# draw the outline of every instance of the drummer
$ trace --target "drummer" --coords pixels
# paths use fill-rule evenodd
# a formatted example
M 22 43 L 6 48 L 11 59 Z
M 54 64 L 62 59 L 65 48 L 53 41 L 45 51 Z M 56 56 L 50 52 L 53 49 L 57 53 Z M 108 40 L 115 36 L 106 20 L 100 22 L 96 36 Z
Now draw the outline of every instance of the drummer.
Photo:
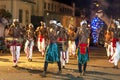
M 22 44 L 22 37 L 20 36 L 24 35 L 22 33 L 22 29 L 20 28 L 19 21 L 18 19 L 14 19 L 13 22 L 14 23 L 10 26 L 9 33 L 9 34 L 12 39 L 10 45 L 9 43 L 10 47 L 10 51 L 12 55 L 13 63 L 14 63 L 13 67 L 17 67 L 18 60 L 20 55 L 20 52 Z

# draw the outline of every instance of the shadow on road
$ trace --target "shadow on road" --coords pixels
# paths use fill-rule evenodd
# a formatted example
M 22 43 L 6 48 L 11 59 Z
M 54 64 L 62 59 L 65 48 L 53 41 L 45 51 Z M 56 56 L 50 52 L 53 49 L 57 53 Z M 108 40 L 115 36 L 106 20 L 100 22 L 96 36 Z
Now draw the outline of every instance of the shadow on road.
M 113 80 L 108 78 L 110 78 L 111 77 L 105 78 L 102 76 L 115 76 L 113 77 L 118 76 L 119 78 L 120 74 L 113 74 L 115 73 L 111 74 L 113 73 L 108 73 L 97 71 L 86 71 L 86 73 L 89 77 L 93 77 L 97 79 L 97 80 L 101 79 L 99 80 Z M 99 75 L 99 76 L 98 77 L 98 75 Z
M 120 76 L 120 74 L 116 74 L 112 73 L 114 74 L 108 73 L 97 71 L 86 71 L 86 74 L 90 74 L 97 75 L 101 75 L 101 76 L 105 75 L 114 76 L 112 75 L 116 76 Z
M 1 58 L 0 57 L 0 61 L 5 62 L 11 62 L 9 59 Z
M 38 74 L 42 72 L 41 70 L 33 69 L 22 67 L 18 67 L 20 66 L 16 67 L 15 68 L 15 69 L 20 70 L 24 70 L 30 72 L 28 73 Z
M 43 73 L 42 75 L 43 71 L 42 70 L 34 69 L 27 68 L 23 67 L 18 67 L 20 66 L 17 67 L 14 69 L 27 71 L 32 74 L 39 74 L 40 76 L 47 79 L 48 78 L 54 78 L 56 80 L 60 79 L 63 80 L 84 80 L 83 77 L 75 77 L 74 75 L 70 74 L 66 73 L 68 74 L 60 73 L 62 74 L 58 74 L 56 71 L 56 74 L 53 70 L 53 72 L 47 71 L 47 76 L 45 77 L 43 77 Z
M 63 73 L 62 75 L 62 73 L 60 74 L 52 72 L 47 72 L 48 76 L 46 76 L 46 78 L 49 77 L 50 78 L 54 78 L 56 80 L 60 79 L 61 80 L 85 80 L 82 76 L 78 76 L 76 77 L 73 75 L 68 73 L 66 74 Z M 50 73 L 52 76 L 49 76 Z M 41 76 L 42 76 L 42 75 L 41 74 Z
M 103 68 L 108 68 L 106 69 L 111 68 L 113 67 L 101 66 L 91 65 L 87 65 L 91 67 Z

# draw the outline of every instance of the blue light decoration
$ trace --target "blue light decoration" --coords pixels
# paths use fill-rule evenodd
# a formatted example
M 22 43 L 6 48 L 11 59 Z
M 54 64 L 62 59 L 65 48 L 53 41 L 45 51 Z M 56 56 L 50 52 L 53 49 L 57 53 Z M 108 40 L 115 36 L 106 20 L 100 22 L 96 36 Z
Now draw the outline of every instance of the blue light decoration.
M 96 17 L 94 17 L 91 22 L 91 26 L 92 32 L 93 43 L 98 43 L 99 34 L 100 32 L 99 31 L 102 26 L 103 28 L 104 23 L 100 18 Z

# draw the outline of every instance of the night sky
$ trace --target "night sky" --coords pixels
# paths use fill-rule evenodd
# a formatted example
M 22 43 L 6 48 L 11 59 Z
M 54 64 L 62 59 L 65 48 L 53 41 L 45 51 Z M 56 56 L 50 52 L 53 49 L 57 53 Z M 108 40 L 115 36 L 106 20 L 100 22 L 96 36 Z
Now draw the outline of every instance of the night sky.
M 54 0 L 60 2 L 70 5 L 71 5 L 73 1 L 75 3 L 76 7 L 80 8 L 80 9 L 89 7 L 90 3 L 90 0 Z
M 105 13 L 109 16 L 113 15 L 114 16 L 120 14 L 120 6 L 117 6 L 116 8 L 116 4 L 119 5 L 120 4 L 120 0 L 53 0 L 56 1 L 67 4 L 72 6 L 73 1 L 78 9 L 79 8 L 81 10 L 87 9 L 86 10 L 89 12 L 86 12 L 86 16 L 87 14 L 88 16 L 90 11 L 87 10 L 97 10 L 96 6 L 92 4 L 96 1 L 101 5 L 103 5 L 98 7 L 98 8 L 103 9 Z M 110 6 L 113 5 L 115 6 Z

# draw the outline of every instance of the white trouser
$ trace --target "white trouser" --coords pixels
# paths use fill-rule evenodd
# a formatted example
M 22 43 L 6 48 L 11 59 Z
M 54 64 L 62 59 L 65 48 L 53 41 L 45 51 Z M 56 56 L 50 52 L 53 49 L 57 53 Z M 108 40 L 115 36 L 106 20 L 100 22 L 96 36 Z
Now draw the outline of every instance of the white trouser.
M 69 55 L 68 50 L 67 48 L 66 55 L 66 63 L 70 62 L 69 61 Z
M 31 40 L 31 44 L 29 40 L 26 40 L 25 46 L 24 50 L 26 54 L 28 59 L 30 59 L 28 58 L 32 59 L 33 49 L 34 43 L 34 39 L 32 42 Z M 29 44 L 30 44 L 30 45 L 29 46 Z
M 37 41 L 38 45 L 38 49 L 40 53 L 41 51 L 42 55 L 44 55 L 45 47 L 45 39 L 43 38 L 41 43 L 39 37 L 38 39 L 38 43 Z
M 62 51 L 60 51 L 60 55 L 62 55 L 60 57 L 61 61 L 61 65 L 64 66 L 65 66 L 66 60 L 66 53 Z
M 68 44 L 68 53 L 70 53 L 70 55 L 75 55 L 76 45 L 75 46 L 75 41 L 69 41 Z
M 111 43 L 109 44 L 107 44 L 107 48 L 106 49 L 108 58 L 110 56 L 112 56 L 111 53 L 112 50 L 113 52 L 112 48 L 113 50 Z
M 20 52 L 21 46 L 10 46 L 10 51 L 12 55 L 12 58 L 14 62 L 14 65 L 17 65 L 18 60 L 20 56 Z
M 110 58 L 109 62 L 112 63 L 114 62 L 115 48 L 111 45 L 113 45 L 112 41 L 110 45 L 110 50 L 108 54 L 112 57 Z
M 114 57 L 114 65 L 117 66 L 118 64 L 118 62 L 120 58 L 120 42 L 117 42 L 116 45 L 115 53 L 113 57 Z

